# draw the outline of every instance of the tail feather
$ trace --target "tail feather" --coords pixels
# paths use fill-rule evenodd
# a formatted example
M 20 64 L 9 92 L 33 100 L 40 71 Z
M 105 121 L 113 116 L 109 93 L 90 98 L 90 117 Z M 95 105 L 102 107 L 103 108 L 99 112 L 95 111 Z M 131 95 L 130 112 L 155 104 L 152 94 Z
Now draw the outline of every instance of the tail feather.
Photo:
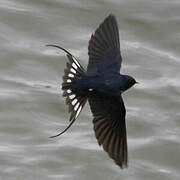
M 74 94 L 73 88 L 74 84 L 73 83 L 74 80 L 81 77 L 81 76 L 85 75 L 85 71 L 76 58 L 69 52 L 65 49 L 59 46 L 55 45 L 48 45 L 46 46 L 50 46 L 58 48 L 66 52 L 69 62 L 67 62 L 66 67 L 66 68 L 64 71 L 63 81 L 62 85 L 63 95 L 66 99 L 66 103 L 69 107 L 69 112 L 71 113 L 69 121 L 70 121 L 70 124 L 60 133 L 54 136 L 50 136 L 52 137 L 56 137 L 62 134 L 68 130 L 72 125 L 75 121 L 79 115 L 85 104 L 87 100 L 87 97 L 81 96 L 75 93 Z
M 80 64 L 76 58 L 74 57 L 69 53 L 68 52 L 67 56 L 69 60 L 70 61 L 66 64 L 66 68 L 64 71 L 63 82 L 62 84 L 63 96 L 67 97 L 66 98 L 66 103 L 68 104 L 69 108 L 69 112 L 71 112 L 70 121 L 74 120 L 72 119 L 77 119 L 82 109 L 85 104 L 87 99 L 86 97 L 82 97 L 73 92 L 73 82 L 75 79 L 80 77 L 84 75 L 85 74 L 85 70 L 84 69 Z

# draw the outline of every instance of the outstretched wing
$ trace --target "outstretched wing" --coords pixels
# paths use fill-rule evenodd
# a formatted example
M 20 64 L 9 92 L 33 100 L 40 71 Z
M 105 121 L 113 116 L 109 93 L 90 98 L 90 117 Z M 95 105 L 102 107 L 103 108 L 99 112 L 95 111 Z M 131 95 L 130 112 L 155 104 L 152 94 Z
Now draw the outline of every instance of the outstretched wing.
M 97 29 L 93 35 L 92 33 L 91 39 L 90 39 L 88 48 L 89 62 L 87 69 L 89 75 L 93 75 L 98 73 L 99 72 L 109 71 L 112 72 L 112 71 L 119 72 L 120 70 L 122 60 L 120 51 L 119 32 L 117 23 L 116 19 L 114 15 L 110 14 L 104 21 Z
M 91 96 L 88 98 L 90 106 L 92 112 L 94 117 L 93 121 L 95 134 L 98 141 L 99 145 L 102 145 L 104 149 L 115 162 L 118 165 L 122 168 L 126 167 L 127 165 L 128 159 L 127 144 L 126 129 L 125 116 L 126 112 L 122 97 L 119 98 L 110 96 L 105 96 L 101 94 L 98 94 Z

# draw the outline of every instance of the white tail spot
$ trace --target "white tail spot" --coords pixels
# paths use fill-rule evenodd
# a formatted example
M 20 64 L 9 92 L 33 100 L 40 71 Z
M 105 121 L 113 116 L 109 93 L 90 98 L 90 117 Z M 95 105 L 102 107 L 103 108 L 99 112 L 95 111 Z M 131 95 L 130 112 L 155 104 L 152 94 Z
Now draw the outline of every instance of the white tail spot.
M 69 83 L 73 82 L 69 79 L 67 79 L 67 82 Z
M 93 91 L 93 89 L 89 89 L 89 91 Z
M 74 106 L 78 100 L 76 99 L 75 98 L 72 102 L 73 107 Z
M 75 105 L 74 109 L 76 112 L 78 108 L 80 103 L 79 102 Z
M 72 65 L 76 70 L 78 68 L 76 64 L 74 63 L 72 63 Z
M 74 75 L 70 73 L 69 72 L 68 77 L 72 77 L 73 79 Z
M 72 99 L 76 96 L 73 94 L 68 97 L 71 99 Z
M 76 74 L 76 71 L 72 68 L 71 67 L 70 71 L 75 74 Z
M 72 57 L 75 63 L 80 67 L 80 65 L 77 60 L 73 57 Z
M 75 117 L 76 119 L 81 111 L 82 107 L 83 106 L 79 106 L 78 110 Z
M 69 88 L 67 91 L 67 93 L 71 93 L 72 92 Z

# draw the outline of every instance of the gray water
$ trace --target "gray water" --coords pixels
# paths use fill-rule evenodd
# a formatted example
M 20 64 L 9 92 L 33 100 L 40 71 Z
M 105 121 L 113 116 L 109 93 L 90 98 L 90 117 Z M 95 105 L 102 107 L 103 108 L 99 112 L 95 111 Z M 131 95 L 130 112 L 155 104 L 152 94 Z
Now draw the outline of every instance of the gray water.
M 107 179 L 116 180 L 175 180 L 180 179 L 180 79 L 180 2 L 176 0 L 125 0 L 48 0 L 0 0 L 0 180 L 55 180 L 59 179 L 86 180 L 96 179 L 101 180 Z M 58 138 L 50 139 L 49 136 L 54 135 L 64 129 L 68 123 L 69 116 L 67 107 L 63 98 L 60 85 L 62 81 L 63 70 L 67 61 L 65 54 L 56 49 L 44 46 L 50 43 L 61 45 L 66 48 L 76 56 L 85 68 L 88 61 L 87 48 L 90 35 L 110 12 L 114 13 L 117 17 L 120 30 L 121 48 L 123 59 L 122 72 L 133 76 L 140 83 L 127 92 L 123 96 L 127 110 L 127 123 L 129 154 L 129 169 L 121 170 L 98 145 L 93 132 L 92 117 L 88 103 L 72 128 L 65 134 Z

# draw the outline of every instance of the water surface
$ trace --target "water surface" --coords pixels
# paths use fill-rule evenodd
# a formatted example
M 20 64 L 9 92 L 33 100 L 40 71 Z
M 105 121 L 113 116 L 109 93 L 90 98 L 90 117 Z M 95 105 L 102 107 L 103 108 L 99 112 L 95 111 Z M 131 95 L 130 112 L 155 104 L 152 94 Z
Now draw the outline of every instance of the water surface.
M 179 109 L 180 105 L 180 64 L 179 59 L 180 35 L 179 31 L 180 27 L 180 2 L 176 0 L 169 1 L 165 0 L 153 0 L 149 1 L 135 0 L 94 0 L 90 1 L 86 0 L 40 0 L 36 1 L 18 0 L 0 0 L 0 111 L 0 179 L 13 180 L 21 179 L 32 180 L 86 179 L 138 180 L 176 180 L 180 178 L 180 113 Z M 72 128 L 60 138 L 51 139 L 47 137 L 57 133 L 64 128 L 68 123 L 69 116 L 65 102 L 61 95 L 62 91 L 60 86 L 64 68 L 67 61 L 65 54 L 56 49 L 45 47 L 45 44 L 58 44 L 68 49 L 78 58 L 85 68 L 88 60 L 87 51 L 88 42 L 91 34 L 99 24 L 110 12 L 115 14 L 119 23 L 122 55 L 123 59 L 122 73 L 130 74 L 140 83 L 123 95 L 127 111 L 127 123 L 129 154 L 129 168 L 121 171 L 98 145 L 94 136 L 91 113 L 88 104 Z

